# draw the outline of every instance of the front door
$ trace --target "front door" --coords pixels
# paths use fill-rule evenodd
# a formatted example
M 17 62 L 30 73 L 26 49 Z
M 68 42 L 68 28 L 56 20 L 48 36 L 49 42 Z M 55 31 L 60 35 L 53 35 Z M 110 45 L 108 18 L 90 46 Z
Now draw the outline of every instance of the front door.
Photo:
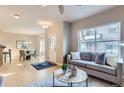
M 45 54 L 45 39 L 41 39 L 40 42 L 40 56 L 44 58 Z
M 49 36 L 49 61 L 52 62 L 56 63 L 56 34 L 53 34 Z

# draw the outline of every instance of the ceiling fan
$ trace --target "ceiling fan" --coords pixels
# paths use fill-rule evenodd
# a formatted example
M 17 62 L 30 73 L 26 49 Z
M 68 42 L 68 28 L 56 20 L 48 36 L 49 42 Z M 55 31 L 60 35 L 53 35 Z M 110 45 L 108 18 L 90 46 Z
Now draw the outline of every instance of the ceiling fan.
M 64 14 L 64 5 L 58 5 L 59 12 L 60 14 Z M 42 5 L 42 7 L 45 7 L 49 5 L 47 5 Z M 74 5 L 77 6 L 82 6 L 80 5 Z
M 59 5 L 58 8 L 59 8 L 59 12 L 60 14 L 64 14 L 64 6 L 63 5 Z

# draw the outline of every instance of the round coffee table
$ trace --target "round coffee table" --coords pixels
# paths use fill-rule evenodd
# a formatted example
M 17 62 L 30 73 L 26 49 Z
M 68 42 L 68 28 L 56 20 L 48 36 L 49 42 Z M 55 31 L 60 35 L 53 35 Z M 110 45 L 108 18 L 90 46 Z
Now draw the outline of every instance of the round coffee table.
M 58 69 L 53 72 L 53 87 L 55 87 L 55 79 L 61 82 L 66 83 L 67 83 L 69 87 L 72 87 L 74 83 L 75 84 L 85 82 L 86 82 L 86 87 L 88 87 L 88 76 L 86 72 L 77 68 L 77 72 L 76 76 L 70 77 L 71 73 L 71 71 L 69 70 L 67 70 L 66 74 L 63 74 L 63 73 L 62 69 Z

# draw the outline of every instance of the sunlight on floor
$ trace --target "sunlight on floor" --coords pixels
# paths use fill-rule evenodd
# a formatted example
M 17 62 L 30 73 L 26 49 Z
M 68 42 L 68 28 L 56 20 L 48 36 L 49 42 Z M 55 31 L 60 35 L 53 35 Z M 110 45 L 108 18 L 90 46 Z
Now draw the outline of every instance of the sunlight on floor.
M 18 66 L 23 66 L 23 64 L 15 64 Z
M 15 74 L 15 72 L 11 73 L 0 74 L 0 76 L 1 76 L 5 77 L 10 76 Z

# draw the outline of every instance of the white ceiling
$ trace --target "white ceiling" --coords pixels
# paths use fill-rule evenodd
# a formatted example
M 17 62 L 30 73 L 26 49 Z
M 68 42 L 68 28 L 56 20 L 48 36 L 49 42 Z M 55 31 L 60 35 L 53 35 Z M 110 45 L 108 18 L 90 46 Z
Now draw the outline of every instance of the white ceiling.
M 0 12 L 1 10 L 0 17 L 0 31 L 7 32 L 18 33 L 23 34 L 27 34 L 36 35 L 40 33 L 41 33 L 42 29 L 41 25 L 38 24 L 39 21 L 46 21 L 51 22 L 59 20 L 63 20 L 69 22 L 75 22 L 73 21 L 78 20 L 86 17 L 91 16 L 97 13 L 99 13 L 112 8 L 116 6 L 97 5 L 93 6 L 94 5 L 90 5 L 86 6 L 87 5 L 79 6 L 74 6 L 70 5 L 66 6 L 65 4 L 64 9 L 65 10 L 63 15 L 60 15 L 58 10 L 58 6 L 54 5 L 51 5 L 43 7 L 39 5 L 18 5 L 14 6 L 14 5 L 12 6 L 0 6 Z M 12 14 L 20 14 L 22 18 L 18 20 L 13 18 L 12 15 Z

